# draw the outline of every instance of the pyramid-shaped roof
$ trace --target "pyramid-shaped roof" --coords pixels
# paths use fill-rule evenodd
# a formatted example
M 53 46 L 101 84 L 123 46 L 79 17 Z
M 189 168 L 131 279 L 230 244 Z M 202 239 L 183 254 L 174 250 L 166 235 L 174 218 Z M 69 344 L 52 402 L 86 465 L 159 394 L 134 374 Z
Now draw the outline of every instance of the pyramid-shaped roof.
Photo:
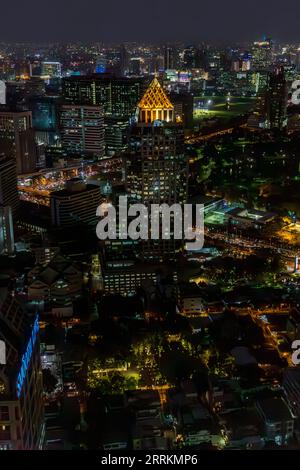
M 173 111 L 174 107 L 165 93 L 161 85 L 155 76 L 149 86 L 138 105 L 140 110 L 150 110 L 157 109 L 162 110 L 162 109 L 166 110 L 169 109 Z

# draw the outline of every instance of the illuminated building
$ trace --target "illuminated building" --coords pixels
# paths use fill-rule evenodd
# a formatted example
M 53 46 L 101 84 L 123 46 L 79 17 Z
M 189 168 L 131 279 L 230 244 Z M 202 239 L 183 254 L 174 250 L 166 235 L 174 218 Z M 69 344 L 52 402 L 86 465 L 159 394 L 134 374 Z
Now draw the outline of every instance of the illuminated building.
M 52 145 L 56 143 L 58 136 L 58 107 L 59 97 L 48 97 L 32 97 L 28 102 L 29 107 L 32 112 L 32 122 L 37 140 L 42 142 L 48 145 Z
M 107 68 L 107 62 L 106 55 L 103 53 L 102 53 L 97 57 L 95 69 L 95 73 L 105 73 Z
M 60 62 L 42 62 L 42 75 L 43 77 L 56 78 L 61 78 L 62 75 L 61 66 Z
M 79 180 L 71 180 L 67 182 L 65 189 L 58 191 L 52 192 L 50 201 L 52 224 L 59 227 L 65 227 L 77 225 L 92 226 L 96 226 L 97 221 L 96 210 L 101 202 L 101 196 L 100 189 L 98 186 L 86 184 Z
M 268 71 L 272 63 L 272 42 L 270 38 L 266 38 L 265 40 L 259 41 L 254 42 L 252 50 L 252 69 L 256 71 Z
M 153 203 L 168 203 L 170 206 L 175 203 L 183 204 L 186 200 L 187 194 L 187 159 L 184 152 L 184 130 L 181 124 L 175 122 L 174 107 L 156 78 L 151 83 L 138 105 L 138 123 L 132 127 L 129 140 L 129 153 L 126 159 L 126 181 L 129 192 L 133 200 L 141 202 L 146 205 Z M 143 248 L 143 257 L 160 261 L 166 256 L 173 258 L 180 243 L 171 238 L 170 240 L 148 240 Z
M 283 68 L 279 68 L 274 72 L 270 74 L 269 79 L 268 86 L 266 94 L 266 111 L 268 126 L 269 128 L 273 129 L 275 128 L 280 129 L 284 128 L 287 124 L 287 100 L 288 96 L 287 85 Z
M 37 150 L 34 138 L 34 132 L 32 126 L 32 113 L 29 111 L 16 110 L 4 106 L 0 108 L 0 151 L 14 155 L 18 174 L 35 171 L 37 160 Z
M 39 346 L 39 327 L 38 316 L 29 323 L 25 319 L 24 314 L 14 297 L 9 293 L 7 289 L 2 287 L 0 291 L 0 338 L 5 344 L 5 364 L 0 367 L 0 450 L 43 450 L 45 436 L 42 379 Z
M 122 154 L 127 150 L 128 146 L 128 127 L 129 129 L 128 119 L 117 118 L 113 117 L 106 117 L 105 120 L 105 139 L 106 155 L 110 156 Z
M 200 59 L 200 52 L 196 46 L 191 45 L 186 47 L 184 51 L 183 58 L 184 65 L 188 70 L 194 68 L 198 68 L 202 66 Z
M 129 71 L 131 75 L 136 76 L 140 76 L 142 72 L 141 65 L 141 58 L 136 57 L 132 57 L 130 60 Z
M 147 124 L 155 121 L 174 122 L 174 107 L 165 93 L 162 87 L 156 77 L 151 83 L 138 105 L 139 113 L 139 122 Z
M 13 158 L 0 154 L 0 204 L 4 206 L 10 206 L 14 216 L 17 212 L 19 207 L 19 198 L 17 188 L 17 183 L 16 164 Z
M 112 116 L 125 118 L 129 118 L 133 116 L 136 108 L 136 104 L 140 98 L 143 90 L 143 83 L 141 79 L 137 78 L 114 77 L 104 74 L 96 74 L 89 76 L 75 76 L 64 78 L 62 84 L 62 89 L 63 99 L 65 104 L 87 105 L 103 105 L 105 116 Z
M 10 206 L 0 206 L 0 254 L 5 253 L 10 254 L 14 254 L 14 233 L 13 224 L 12 211 Z
M 90 154 L 100 158 L 104 155 L 104 121 L 103 108 L 102 106 L 72 105 L 62 105 L 60 112 L 60 123 L 62 144 L 64 149 L 69 152 L 75 154 Z
M 170 46 L 166 46 L 164 50 L 164 69 L 166 70 L 175 69 L 177 66 L 177 57 L 175 48 Z
M 6 85 L 4 81 L 0 80 L 0 105 L 2 104 L 6 104 Z
M 129 64 L 129 60 L 128 53 L 125 46 L 123 44 L 120 49 L 120 72 L 121 76 L 125 76 L 128 72 Z

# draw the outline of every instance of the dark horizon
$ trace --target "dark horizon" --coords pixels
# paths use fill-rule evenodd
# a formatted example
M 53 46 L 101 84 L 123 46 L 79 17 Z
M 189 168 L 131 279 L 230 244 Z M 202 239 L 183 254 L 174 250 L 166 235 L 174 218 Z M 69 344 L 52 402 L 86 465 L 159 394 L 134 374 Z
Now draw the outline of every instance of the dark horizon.
M 103 42 L 108 43 L 131 42 L 157 43 L 178 41 L 187 42 L 223 42 L 228 43 L 249 41 L 266 35 L 280 41 L 300 42 L 298 19 L 300 15 L 300 3 L 296 0 L 289 0 L 283 4 L 278 0 L 254 0 L 244 8 L 238 0 L 229 0 L 225 3 L 218 0 L 214 2 L 199 4 L 199 0 L 187 0 L 184 4 L 178 0 L 153 0 L 149 6 L 137 0 L 131 0 L 130 5 L 120 0 L 103 4 L 95 0 L 87 0 L 83 3 L 76 0 L 70 5 L 57 0 L 52 0 L 48 9 L 37 0 L 29 0 L 25 2 L 17 1 L 3 5 L 1 13 L 1 42 L 39 42 L 43 43 L 60 42 Z

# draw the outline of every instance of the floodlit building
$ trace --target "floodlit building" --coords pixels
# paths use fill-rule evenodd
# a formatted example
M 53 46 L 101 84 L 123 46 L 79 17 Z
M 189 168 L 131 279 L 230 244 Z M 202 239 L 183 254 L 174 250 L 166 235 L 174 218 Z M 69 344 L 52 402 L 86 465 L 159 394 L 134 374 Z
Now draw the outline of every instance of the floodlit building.
M 127 188 L 133 201 L 142 203 L 147 206 L 154 203 L 161 204 L 166 202 L 170 206 L 175 203 L 184 204 L 187 198 L 187 185 L 188 163 L 184 148 L 184 130 L 181 124 L 175 121 L 174 108 L 158 80 L 154 78 L 138 105 L 138 123 L 132 127 L 129 139 L 129 151 L 126 157 L 126 180 Z M 171 235 L 170 239 L 148 240 L 143 245 L 144 258 L 149 260 L 162 261 L 164 257 L 173 258 L 182 245 L 180 240 L 174 240 Z
M 44 410 L 42 394 L 42 376 L 40 363 L 39 340 L 39 322 L 37 316 L 30 321 L 26 321 L 24 314 L 14 297 L 10 294 L 6 288 L 0 288 L 0 340 L 4 342 L 6 347 L 5 354 L 5 364 L 0 366 L 0 450 L 42 450 L 44 446 L 45 435 L 44 416 Z

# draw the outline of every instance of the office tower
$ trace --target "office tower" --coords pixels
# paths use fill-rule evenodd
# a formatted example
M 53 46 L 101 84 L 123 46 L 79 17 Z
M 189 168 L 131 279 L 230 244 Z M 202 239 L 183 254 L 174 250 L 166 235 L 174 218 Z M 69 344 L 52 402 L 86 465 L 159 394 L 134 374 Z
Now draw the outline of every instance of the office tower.
M 175 120 L 180 120 L 185 128 L 192 128 L 194 123 L 193 116 L 194 101 L 192 93 L 183 93 L 185 92 L 177 93 L 170 93 L 170 99 L 174 107 Z
M 32 113 L 32 124 L 35 130 L 36 140 L 45 144 L 49 145 L 53 145 L 57 142 L 59 129 L 59 119 L 58 110 L 60 98 L 56 96 L 48 96 L 43 97 L 35 96 L 28 100 L 28 106 Z
M 121 76 L 125 76 L 128 72 L 129 66 L 129 59 L 127 50 L 124 44 L 123 44 L 120 49 L 120 74 Z
M 70 153 L 79 154 L 90 154 L 98 158 L 104 157 L 104 115 L 102 106 L 72 105 L 62 105 L 60 112 L 60 123 L 62 144 L 64 149 Z
M 183 56 L 183 60 L 184 66 L 188 69 L 197 68 L 201 67 L 200 52 L 198 48 L 196 46 L 190 45 L 185 48 Z
M 106 151 L 110 154 L 116 154 L 124 150 L 123 144 L 127 144 L 126 137 L 130 122 L 134 118 L 136 111 L 136 105 L 142 95 L 144 88 L 143 80 L 139 78 L 130 78 L 120 77 L 118 78 L 103 74 L 99 75 L 80 77 L 71 77 L 63 79 L 63 99 L 65 104 L 88 105 L 102 105 L 104 108 L 105 140 Z
M 61 67 L 61 63 L 59 62 L 51 62 L 45 61 L 43 62 L 42 63 L 42 75 L 43 77 L 52 78 L 61 78 L 62 74 Z
M 13 158 L 5 155 L 0 155 L 0 205 L 10 207 L 14 216 L 17 212 L 19 207 L 19 198 L 17 188 L 17 183 L 16 164 Z
M 129 129 L 128 119 L 124 118 L 112 117 L 105 117 L 105 154 L 108 156 L 120 155 L 126 151 L 128 147 L 128 127 Z
M 90 226 L 95 227 L 97 222 L 96 211 L 97 208 L 101 202 L 101 196 L 100 189 L 98 186 L 86 184 L 79 180 L 74 179 L 67 182 L 65 189 L 58 191 L 52 192 L 50 200 L 52 225 L 64 228 L 76 225 L 81 225 L 86 227 Z
M 105 73 L 107 70 L 107 63 L 106 54 L 104 53 L 100 53 L 97 58 L 96 61 L 95 69 L 95 73 Z
M 133 57 L 130 59 L 130 63 L 129 70 L 131 75 L 136 76 L 140 76 L 142 72 L 141 65 L 141 58 L 137 57 Z
M 0 80 L 0 105 L 2 104 L 6 104 L 6 85 L 4 81 Z
M 166 46 L 164 50 L 164 69 L 166 70 L 171 69 L 175 69 L 177 65 L 176 54 L 175 48 L 171 46 Z
M 24 314 L 17 302 L 6 287 L 0 287 L 0 339 L 5 345 L 5 364 L 0 367 L 0 450 L 42 450 L 45 438 L 43 396 L 39 346 L 39 326 L 38 317 L 29 322 L 25 319 Z
M 272 63 L 272 42 L 270 38 L 266 38 L 265 40 L 259 41 L 254 42 L 252 50 L 252 69 L 256 71 L 268 71 Z
M 132 199 L 140 202 L 148 206 L 153 203 L 166 203 L 170 205 L 176 203 L 183 204 L 187 197 L 187 176 L 188 172 L 187 159 L 184 152 L 184 131 L 181 124 L 175 123 L 174 108 L 156 77 L 151 83 L 138 105 L 139 114 L 138 123 L 131 129 L 129 144 L 129 154 L 126 160 L 126 178 L 127 188 Z M 174 259 L 176 252 L 182 245 L 181 240 L 147 240 L 143 247 L 143 255 L 145 259 L 162 261 L 164 259 Z
M 10 206 L 0 206 L 0 254 L 6 253 L 10 255 L 14 253 L 14 233 L 13 222 L 12 211 Z
M 287 124 L 287 102 L 288 96 L 287 83 L 285 77 L 284 70 L 282 67 L 277 69 L 269 75 L 269 80 L 265 100 L 266 112 L 268 127 L 272 129 L 280 129 L 284 128 Z
M 37 162 L 37 150 L 34 138 L 34 132 L 32 126 L 32 112 L 19 110 L 3 106 L 4 107 L 0 107 L 0 152 L 9 153 L 13 155 L 16 161 L 17 173 L 20 174 L 35 171 Z
M 135 114 L 136 104 L 139 100 L 143 92 L 143 83 L 142 79 L 136 78 L 114 77 L 104 74 L 95 75 L 89 76 L 85 76 L 79 77 L 75 76 L 64 78 L 62 82 L 62 90 L 63 100 L 65 104 L 90 105 L 103 105 L 104 109 L 105 115 L 130 118 Z

